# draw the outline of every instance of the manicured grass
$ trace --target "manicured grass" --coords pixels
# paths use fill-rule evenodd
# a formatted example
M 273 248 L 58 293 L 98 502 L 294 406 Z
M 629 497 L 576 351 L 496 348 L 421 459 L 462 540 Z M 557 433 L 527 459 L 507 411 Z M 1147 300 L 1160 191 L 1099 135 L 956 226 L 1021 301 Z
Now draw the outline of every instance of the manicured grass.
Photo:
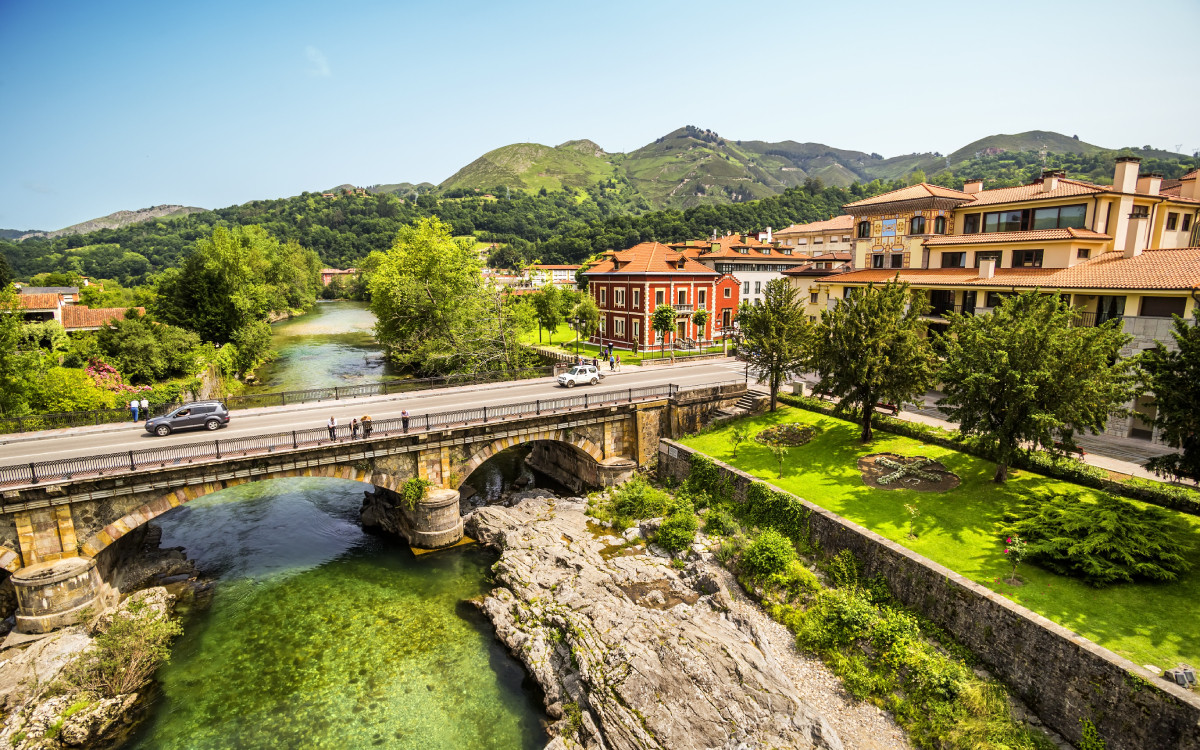
M 1003 554 L 1003 515 L 1007 509 L 1028 499 L 1072 493 L 1094 498 L 1098 491 L 1018 470 L 1003 486 L 992 482 L 994 464 L 955 451 L 878 431 L 868 447 L 858 443 L 859 427 L 849 422 L 790 407 L 781 407 L 778 411 L 743 421 L 754 435 L 764 427 L 788 421 L 817 425 L 821 432 L 807 445 L 789 449 L 782 479 L 770 449 L 751 440 L 741 444 L 735 461 L 728 439 L 731 423 L 680 442 L 733 465 L 863 526 L 969 578 L 1141 665 L 1171 668 L 1182 662 L 1200 665 L 1200 625 L 1196 619 L 1200 601 L 1200 517 L 1178 514 L 1192 528 L 1192 557 L 1196 566 L 1173 583 L 1120 584 L 1097 590 L 1079 580 L 1051 573 L 1026 562 L 1019 568 L 1020 587 L 1001 582 L 1011 572 Z M 941 462 L 962 479 L 958 488 L 942 493 L 875 489 L 864 485 L 856 463 L 859 456 L 888 451 L 906 456 L 921 455 Z M 916 539 L 909 539 L 905 503 L 914 504 L 921 510 L 915 524 Z
M 575 333 L 568 324 L 562 323 L 555 331 L 552 337 L 543 329 L 540 343 L 536 329 L 525 339 L 527 343 L 556 348 L 571 354 L 576 354 Z M 619 347 L 614 351 L 621 356 L 622 364 L 638 365 L 642 360 L 670 359 L 671 351 L 669 346 L 661 353 L 658 347 L 647 350 L 643 349 L 636 355 L 628 350 L 623 350 Z M 578 354 L 589 358 L 600 356 L 600 347 L 582 341 L 578 346 Z M 723 347 L 717 346 L 690 352 L 677 351 L 675 355 L 676 359 L 703 353 L 720 353 Z

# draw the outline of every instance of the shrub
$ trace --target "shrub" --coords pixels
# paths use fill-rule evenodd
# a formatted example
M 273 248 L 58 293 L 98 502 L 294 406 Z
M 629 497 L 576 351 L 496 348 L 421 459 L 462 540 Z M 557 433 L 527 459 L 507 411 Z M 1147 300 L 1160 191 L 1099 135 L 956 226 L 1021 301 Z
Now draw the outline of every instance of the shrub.
M 724 508 L 712 507 L 706 511 L 704 529 L 705 533 L 712 535 L 727 535 L 733 532 L 737 529 L 737 523 L 729 512 Z
M 1026 506 L 1009 515 L 1012 536 L 1020 535 L 1028 544 L 1028 554 L 1042 565 L 1062 574 L 1081 578 L 1095 586 L 1139 580 L 1172 581 L 1191 567 L 1185 556 L 1193 545 L 1188 529 L 1170 512 L 1154 507 L 1138 508 L 1131 503 L 1105 495 L 1089 502 L 1073 494 L 1050 499 L 1039 505 Z
M 768 528 L 756 538 L 742 556 L 741 564 L 749 573 L 759 576 L 768 576 L 782 572 L 795 560 L 795 549 L 790 539 L 774 529 Z
M 91 693 L 112 697 L 135 692 L 145 684 L 161 664 L 169 660 L 169 643 L 182 632 L 182 627 L 165 613 L 154 609 L 141 600 L 133 599 L 127 603 L 126 608 L 115 613 L 109 625 L 95 636 L 92 647 L 64 670 L 65 680 Z
M 670 506 L 670 497 L 664 492 L 653 487 L 641 476 L 636 476 L 617 489 L 613 496 L 612 507 L 615 514 L 623 517 L 640 519 L 661 517 L 667 513 Z
M 837 588 L 846 589 L 858 588 L 861 571 L 858 560 L 850 550 L 844 549 L 828 560 L 828 570 L 831 580 Z
M 769 583 L 787 593 L 789 597 L 795 598 L 805 594 L 810 594 L 818 590 L 820 586 L 814 573 L 798 560 L 792 560 L 785 570 L 770 576 Z
M 741 507 L 743 517 L 747 522 L 758 526 L 775 528 L 803 548 L 809 544 L 809 521 L 810 511 L 802 505 L 799 499 L 787 493 L 777 492 L 760 482 L 755 482 L 747 489 L 746 501 Z
M 413 478 L 406 481 L 402 487 L 401 493 L 401 498 L 406 507 L 410 510 L 414 509 L 417 503 L 423 499 L 432 485 L 430 481 L 419 478 Z
M 665 519 L 659 528 L 655 540 L 658 545 L 672 552 L 679 552 L 685 550 L 693 543 L 697 529 L 697 519 L 694 511 L 689 504 L 683 503 Z
M 768 446 L 798 447 L 808 443 L 818 433 L 815 426 L 802 423 L 787 423 L 766 428 L 757 433 L 754 437 L 755 441 Z

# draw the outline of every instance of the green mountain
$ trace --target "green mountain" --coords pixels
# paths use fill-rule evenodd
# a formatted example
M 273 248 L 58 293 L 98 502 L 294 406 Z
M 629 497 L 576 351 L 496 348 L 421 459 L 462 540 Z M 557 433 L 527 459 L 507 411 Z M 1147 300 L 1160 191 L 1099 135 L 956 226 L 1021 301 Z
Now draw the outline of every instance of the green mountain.
M 739 202 L 771 196 L 815 178 L 825 185 L 844 187 L 857 182 L 904 180 L 917 171 L 929 176 L 971 168 L 972 173 L 995 164 L 1005 168 L 1016 154 L 1024 155 L 1017 165 L 1028 173 L 1032 160 L 1049 165 L 1045 155 L 1079 155 L 1099 164 L 1119 152 L 1049 131 L 991 135 L 973 142 L 945 156 L 940 153 L 907 154 L 888 158 L 865 152 L 835 148 L 821 143 L 739 141 L 727 139 L 712 131 L 687 125 L 629 153 L 607 153 L 592 141 L 570 141 L 555 147 L 525 143 L 498 148 L 469 163 L 437 187 L 444 195 L 493 191 L 499 188 L 532 192 L 558 189 L 626 186 L 654 208 L 681 208 L 714 203 Z M 1119 150 L 1150 159 L 1172 161 L 1188 156 L 1143 146 Z M 1090 170 L 1100 175 L 1102 166 Z
M 206 210 L 201 208 L 177 205 L 160 205 L 133 211 L 121 210 L 100 218 L 93 219 L 53 231 L 31 231 L 19 235 L 15 239 L 42 237 L 51 239 L 62 236 L 90 233 L 102 229 L 116 229 L 132 224 L 158 219 L 171 219 Z

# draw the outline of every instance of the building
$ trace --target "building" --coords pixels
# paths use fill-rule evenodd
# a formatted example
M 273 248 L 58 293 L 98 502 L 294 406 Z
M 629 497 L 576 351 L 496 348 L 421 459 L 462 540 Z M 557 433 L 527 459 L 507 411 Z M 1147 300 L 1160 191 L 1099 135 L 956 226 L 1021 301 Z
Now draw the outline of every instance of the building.
M 93 309 L 80 305 L 73 305 L 63 307 L 61 323 L 68 333 L 98 330 L 113 322 L 124 320 L 128 308 L 99 308 Z M 145 315 L 145 307 L 135 308 L 140 315 Z
M 673 305 L 677 315 L 676 330 L 666 336 L 667 343 L 707 341 L 723 337 L 731 332 L 739 301 L 740 284 L 733 277 L 716 271 L 672 248 L 655 242 L 646 242 L 625 250 L 606 252 L 604 259 L 582 272 L 588 279 L 588 290 L 601 312 L 600 328 L 590 341 L 602 345 L 611 343 L 619 348 L 630 349 L 636 341 L 640 349 L 664 343 L 656 336 L 651 323 L 652 312 L 660 305 Z M 704 326 L 698 328 L 691 317 L 697 309 L 707 310 L 709 314 Z
M 783 278 L 782 273 L 785 269 L 796 266 L 800 254 L 792 248 L 761 241 L 749 235 L 733 234 L 703 242 L 692 241 L 671 244 L 671 248 L 687 257 L 691 258 L 722 275 L 732 275 L 741 284 L 740 299 L 750 304 L 761 304 L 766 283 L 774 279 Z
M 853 245 L 852 232 L 855 219 L 847 213 L 827 220 L 793 225 L 774 233 L 774 241 L 783 248 L 789 248 L 814 256 L 832 253 L 849 252 Z
M 809 261 L 783 271 L 783 276 L 788 279 L 791 287 L 797 290 L 799 296 L 806 306 L 805 310 L 810 320 L 816 321 L 822 309 L 827 309 L 830 285 L 825 281 L 851 269 L 852 253 L 845 251 L 824 254 L 813 258 Z
M 552 283 L 558 286 L 572 288 L 576 286 L 576 273 L 581 267 L 580 265 L 550 264 L 535 264 L 527 267 L 522 274 L 523 281 L 531 286 L 541 287 L 548 283 Z
M 1155 345 L 1155 340 L 1174 345 L 1169 332 L 1173 313 L 1189 318 L 1197 313 L 1196 299 L 1200 294 L 1200 169 L 1165 185 L 1158 175 L 1139 176 L 1139 159 L 1123 158 L 1117 160 L 1113 186 L 1097 185 L 1048 172 L 1029 185 L 983 191 L 981 183 L 968 183 L 962 192 L 921 184 L 846 205 L 856 222 L 855 270 L 829 278 L 829 305 L 863 287 L 896 278 L 926 292 L 932 307 L 928 317 L 934 330 L 946 326 L 945 313 L 985 314 L 1005 296 L 1032 289 L 1062 294 L 1082 312 L 1079 325 L 1093 326 L 1118 317 L 1134 339 L 1122 354 L 1128 356 Z M 1135 416 L 1109 420 L 1108 434 L 1153 439 L 1154 397 L 1146 395 L 1131 405 Z
M 27 293 L 23 292 L 17 296 L 17 301 L 23 310 L 23 318 L 25 322 L 30 323 L 46 322 L 52 320 L 62 323 L 63 295 L 56 293 Z
M 344 280 L 348 280 L 348 276 L 356 275 L 359 271 L 355 268 L 343 270 L 329 268 L 321 269 L 321 285 L 328 286 L 333 279 L 340 277 Z
M 74 286 L 70 287 L 28 287 L 17 285 L 19 294 L 27 295 L 54 294 L 59 296 L 64 304 L 70 305 L 79 301 L 79 288 Z

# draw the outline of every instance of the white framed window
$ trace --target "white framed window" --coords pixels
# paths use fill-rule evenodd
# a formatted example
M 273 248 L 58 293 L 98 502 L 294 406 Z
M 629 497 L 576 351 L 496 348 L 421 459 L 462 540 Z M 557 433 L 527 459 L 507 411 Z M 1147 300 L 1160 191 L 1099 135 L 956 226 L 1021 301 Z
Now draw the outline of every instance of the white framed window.
M 606 288 L 602 286 L 599 290 L 599 302 L 601 307 L 605 306 L 607 301 L 606 298 Z
M 614 318 L 614 334 L 619 337 L 624 337 L 625 331 L 625 322 L 624 318 Z
M 682 305 L 687 303 L 688 292 L 687 289 L 678 289 L 677 292 L 677 304 Z
M 750 282 L 746 280 L 743 284 L 743 288 L 742 292 L 743 296 L 748 296 L 750 292 Z
M 633 320 L 632 323 L 632 338 L 636 341 L 640 341 L 641 325 L 641 320 Z
M 641 297 L 641 290 L 636 288 L 632 290 L 632 309 L 640 309 Z
M 655 302 L 656 306 L 664 304 L 665 296 L 665 290 L 660 289 L 655 291 Z
M 761 286 L 762 282 L 760 281 L 756 281 L 755 284 L 755 294 L 760 294 L 761 292 Z
M 707 290 L 702 289 L 697 291 L 697 305 L 702 308 L 705 307 L 707 300 Z
M 625 288 L 619 287 L 614 290 L 614 306 L 623 308 L 625 305 Z
M 731 298 L 732 287 L 726 286 L 724 289 L 724 298 L 729 299 Z

